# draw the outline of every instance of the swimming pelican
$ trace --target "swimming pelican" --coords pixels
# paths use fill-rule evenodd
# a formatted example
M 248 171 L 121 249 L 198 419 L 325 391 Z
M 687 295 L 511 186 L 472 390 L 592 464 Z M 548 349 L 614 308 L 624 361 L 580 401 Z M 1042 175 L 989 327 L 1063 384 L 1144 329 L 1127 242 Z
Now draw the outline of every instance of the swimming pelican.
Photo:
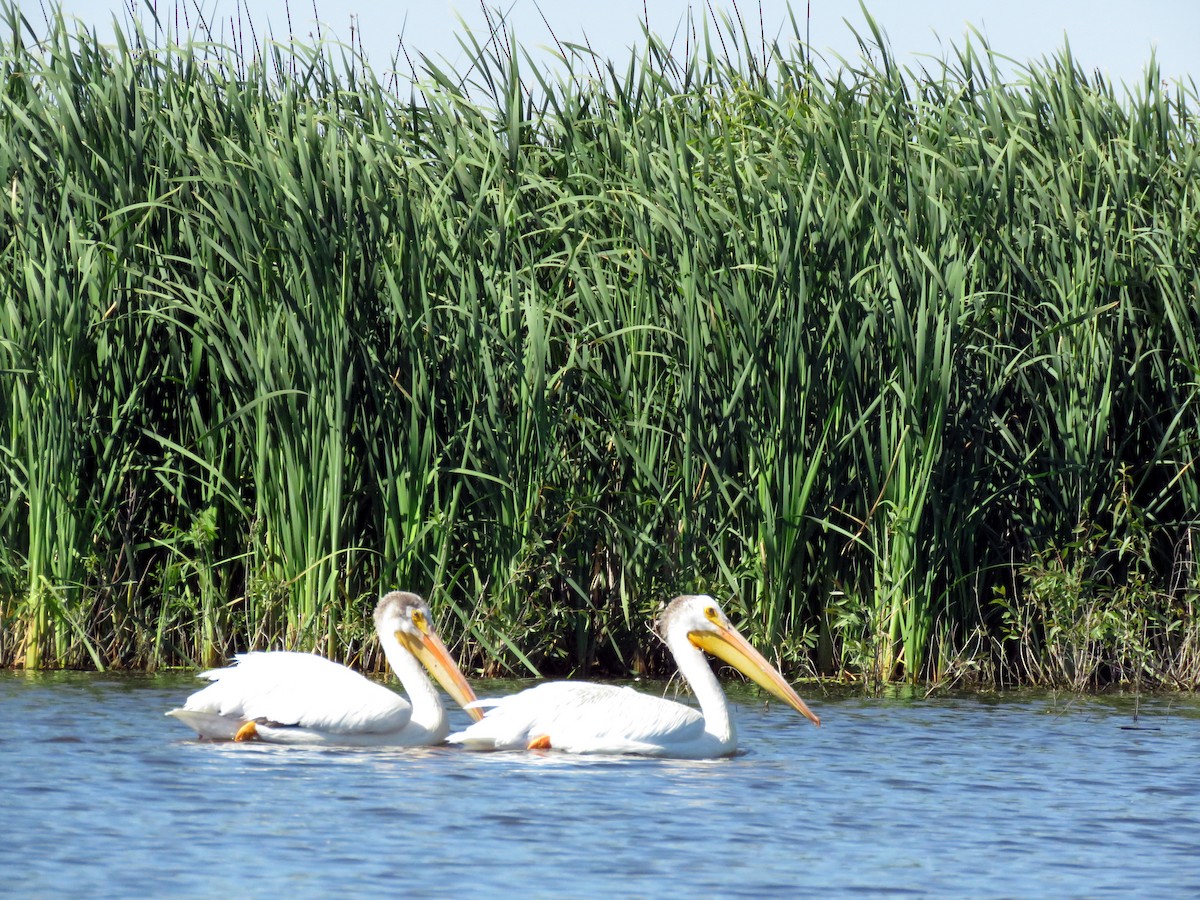
M 710 652 L 736 668 L 819 726 L 819 720 L 773 666 L 740 635 L 711 596 L 701 595 L 675 597 L 659 618 L 656 626 L 700 704 L 700 711 L 676 702 L 640 693 L 630 688 L 582 682 L 549 682 L 500 699 L 479 700 L 474 706 L 491 707 L 483 719 L 449 736 L 448 741 L 476 750 L 528 749 L 555 749 L 572 753 L 627 754 L 680 758 L 706 758 L 730 755 L 738 749 L 736 731 L 724 693 L 701 650 Z
M 460 705 L 466 706 L 476 699 L 473 691 L 431 625 L 428 604 L 417 594 L 395 591 L 381 597 L 374 614 L 375 626 L 386 657 L 412 702 L 342 665 L 313 654 L 283 651 L 251 652 L 236 656 L 237 664 L 200 673 L 214 683 L 191 695 L 183 707 L 167 712 L 197 731 L 202 739 L 240 741 L 254 739 L 275 743 L 368 746 L 423 746 L 442 742 L 450 729 L 437 689 L 422 668 L 422 663 Z M 473 707 L 469 712 L 477 721 L 483 714 Z

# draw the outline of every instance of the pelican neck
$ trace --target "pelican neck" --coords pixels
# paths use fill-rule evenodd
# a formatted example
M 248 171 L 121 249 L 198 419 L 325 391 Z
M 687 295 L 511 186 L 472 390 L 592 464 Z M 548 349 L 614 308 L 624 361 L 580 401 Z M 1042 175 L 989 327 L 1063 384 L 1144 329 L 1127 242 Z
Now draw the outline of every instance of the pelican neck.
M 724 745 L 736 745 L 736 728 L 731 717 L 726 697 L 717 678 L 703 652 L 690 642 L 685 628 L 670 631 L 667 643 L 673 654 L 680 673 L 690 686 L 698 702 L 705 724 L 705 730 Z
M 386 630 L 380 630 L 379 638 L 389 664 L 404 688 L 412 707 L 411 725 L 420 727 L 443 739 L 448 733 L 448 723 L 439 693 L 423 667 L 413 654 L 401 646 L 394 634 Z

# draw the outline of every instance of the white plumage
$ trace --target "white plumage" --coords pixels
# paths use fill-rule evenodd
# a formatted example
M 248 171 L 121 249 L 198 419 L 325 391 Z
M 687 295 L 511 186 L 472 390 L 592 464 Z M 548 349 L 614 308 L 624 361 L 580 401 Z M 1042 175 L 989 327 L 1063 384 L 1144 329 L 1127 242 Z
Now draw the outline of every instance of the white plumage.
M 724 694 L 701 649 L 717 654 L 819 726 L 819 721 L 775 668 L 747 643 L 710 596 L 682 596 L 672 601 L 658 621 L 658 631 L 673 654 L 681 674 L 692 687 L 701 711 L 628 688 L 582 682 L 549 682 L 507 697 L 477 701 L 473 706 L 489 708 L 483 719 L 450 736 L 448 741 L 476 750 L 529 749 L 555 749 L 573 753 L 630 754 L 682 758 L 705 758 L 728 755 L 737 751 L 737 735 Z
M 167 713 L 193 728 L 203 738 L 214 740 L 242 740 L 250 737 L 274 743 L 317 743 L 362 746 L 412 746 L 439 743 L 450 730 L 439 694 L 421 666 L 426 666 L 456 701 L 465 706 L 476 697 L 431 625 L 428 607 L 418 595 L 394 591 L 381 599 L 374 614 L 376 629 L 388 661 L 408 693 L 410 700 L 346 667 L 313 654 L 279 651 L 238 654 L 234 665 L 200 673 L 213 684 L 191 695 L 183 707 Z
M 704 717 L 696 710 L 678 703 L 642 693 L 631 688 L 591 683 L 558 681 L 545 683 L 505 698 L 477 701 L 479 707 L 490 707 L 481 723 L 451 736 L 451 741 L 472 749 L 526 749 L 543 737 L 553 749 L 577 753 L 596 753 L 661 755 L 662 736 L 669 735 L 677 742 L 701 736 L 704 731 Z

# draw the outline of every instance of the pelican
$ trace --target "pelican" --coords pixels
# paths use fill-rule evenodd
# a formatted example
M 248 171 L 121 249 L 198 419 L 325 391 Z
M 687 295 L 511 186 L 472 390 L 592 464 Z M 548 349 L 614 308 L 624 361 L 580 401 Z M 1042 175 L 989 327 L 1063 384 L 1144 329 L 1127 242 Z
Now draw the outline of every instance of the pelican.
M 817 725 L 820 721 L 772 665 L 739 634 L 713 598 L 705 595 L 675 597 L 658 619 L 657 629 L 699 702 L 700 712 L 683 704 L 637 692 L 631 688 L 582 682 L 549 682 L 504 698 L 477 701 L 472 707 L 490 707 L 483 719 L 449 736 L 448 741 L 476 750 L 554 749 L 571 753 L 624 754 L 696 759 L 726 756 L 737 752 L 737 732 L 724 694 L 702 651 L 712 653 L 739 670 Z
M 450 729 L 437 689 L 425 673 L 424 665 L 460 705 L 467 706 L 477 698 L 431 624 L 428 606 L 419 595 L 395 590 L 382 597 L 374 611 L 374 622 L 386 658 L 406 690 L 411 702 L 383 685 L 371 681 L 348 668 L 313 654 L 283 651 L 253 652 L 237 655 L 235 665 L 200 673 L 213 683 L 191 695 L 182 707 L 166 713 L 184 722 L 205 739 L 241 741 L 255 739 L 273 743 L 366 746 L 424 746 L 442 742 Z M 467 711 L 478 721 L 482 712 L 473 708 Z

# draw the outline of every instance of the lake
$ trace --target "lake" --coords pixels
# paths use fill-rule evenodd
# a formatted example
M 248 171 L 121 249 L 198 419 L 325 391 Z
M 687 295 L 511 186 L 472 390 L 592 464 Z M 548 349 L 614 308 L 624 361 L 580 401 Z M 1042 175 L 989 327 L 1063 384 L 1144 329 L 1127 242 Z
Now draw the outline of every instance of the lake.
M 743 756 L 698 762 L 522 753 L 474 754 L 459 749 L 349 750 L 202 743 L 164 714 L 200 684 L 188 675 L 0 674 L 0 755 L 5 833 L 0 845 L 0 895 L 147 897 L 391 895 L 481 897 L 517 892 L 521 897 L 844 895 L 1025 896 L 1200 895 L 1200 697 L 1181 695 L 1083 697 L 1035 693 L 873 698 L 845 690 L 802 686 L 800 692 L 822 719 L 821 729 L 745 686 L 733 689 Z M 480 697 L 519 689 L 520 682 L 477 682 Z M 467 715 L 455 708 L 451 727 L 466 726 Z M 663 692 L 661 682 L 640 689 Z

